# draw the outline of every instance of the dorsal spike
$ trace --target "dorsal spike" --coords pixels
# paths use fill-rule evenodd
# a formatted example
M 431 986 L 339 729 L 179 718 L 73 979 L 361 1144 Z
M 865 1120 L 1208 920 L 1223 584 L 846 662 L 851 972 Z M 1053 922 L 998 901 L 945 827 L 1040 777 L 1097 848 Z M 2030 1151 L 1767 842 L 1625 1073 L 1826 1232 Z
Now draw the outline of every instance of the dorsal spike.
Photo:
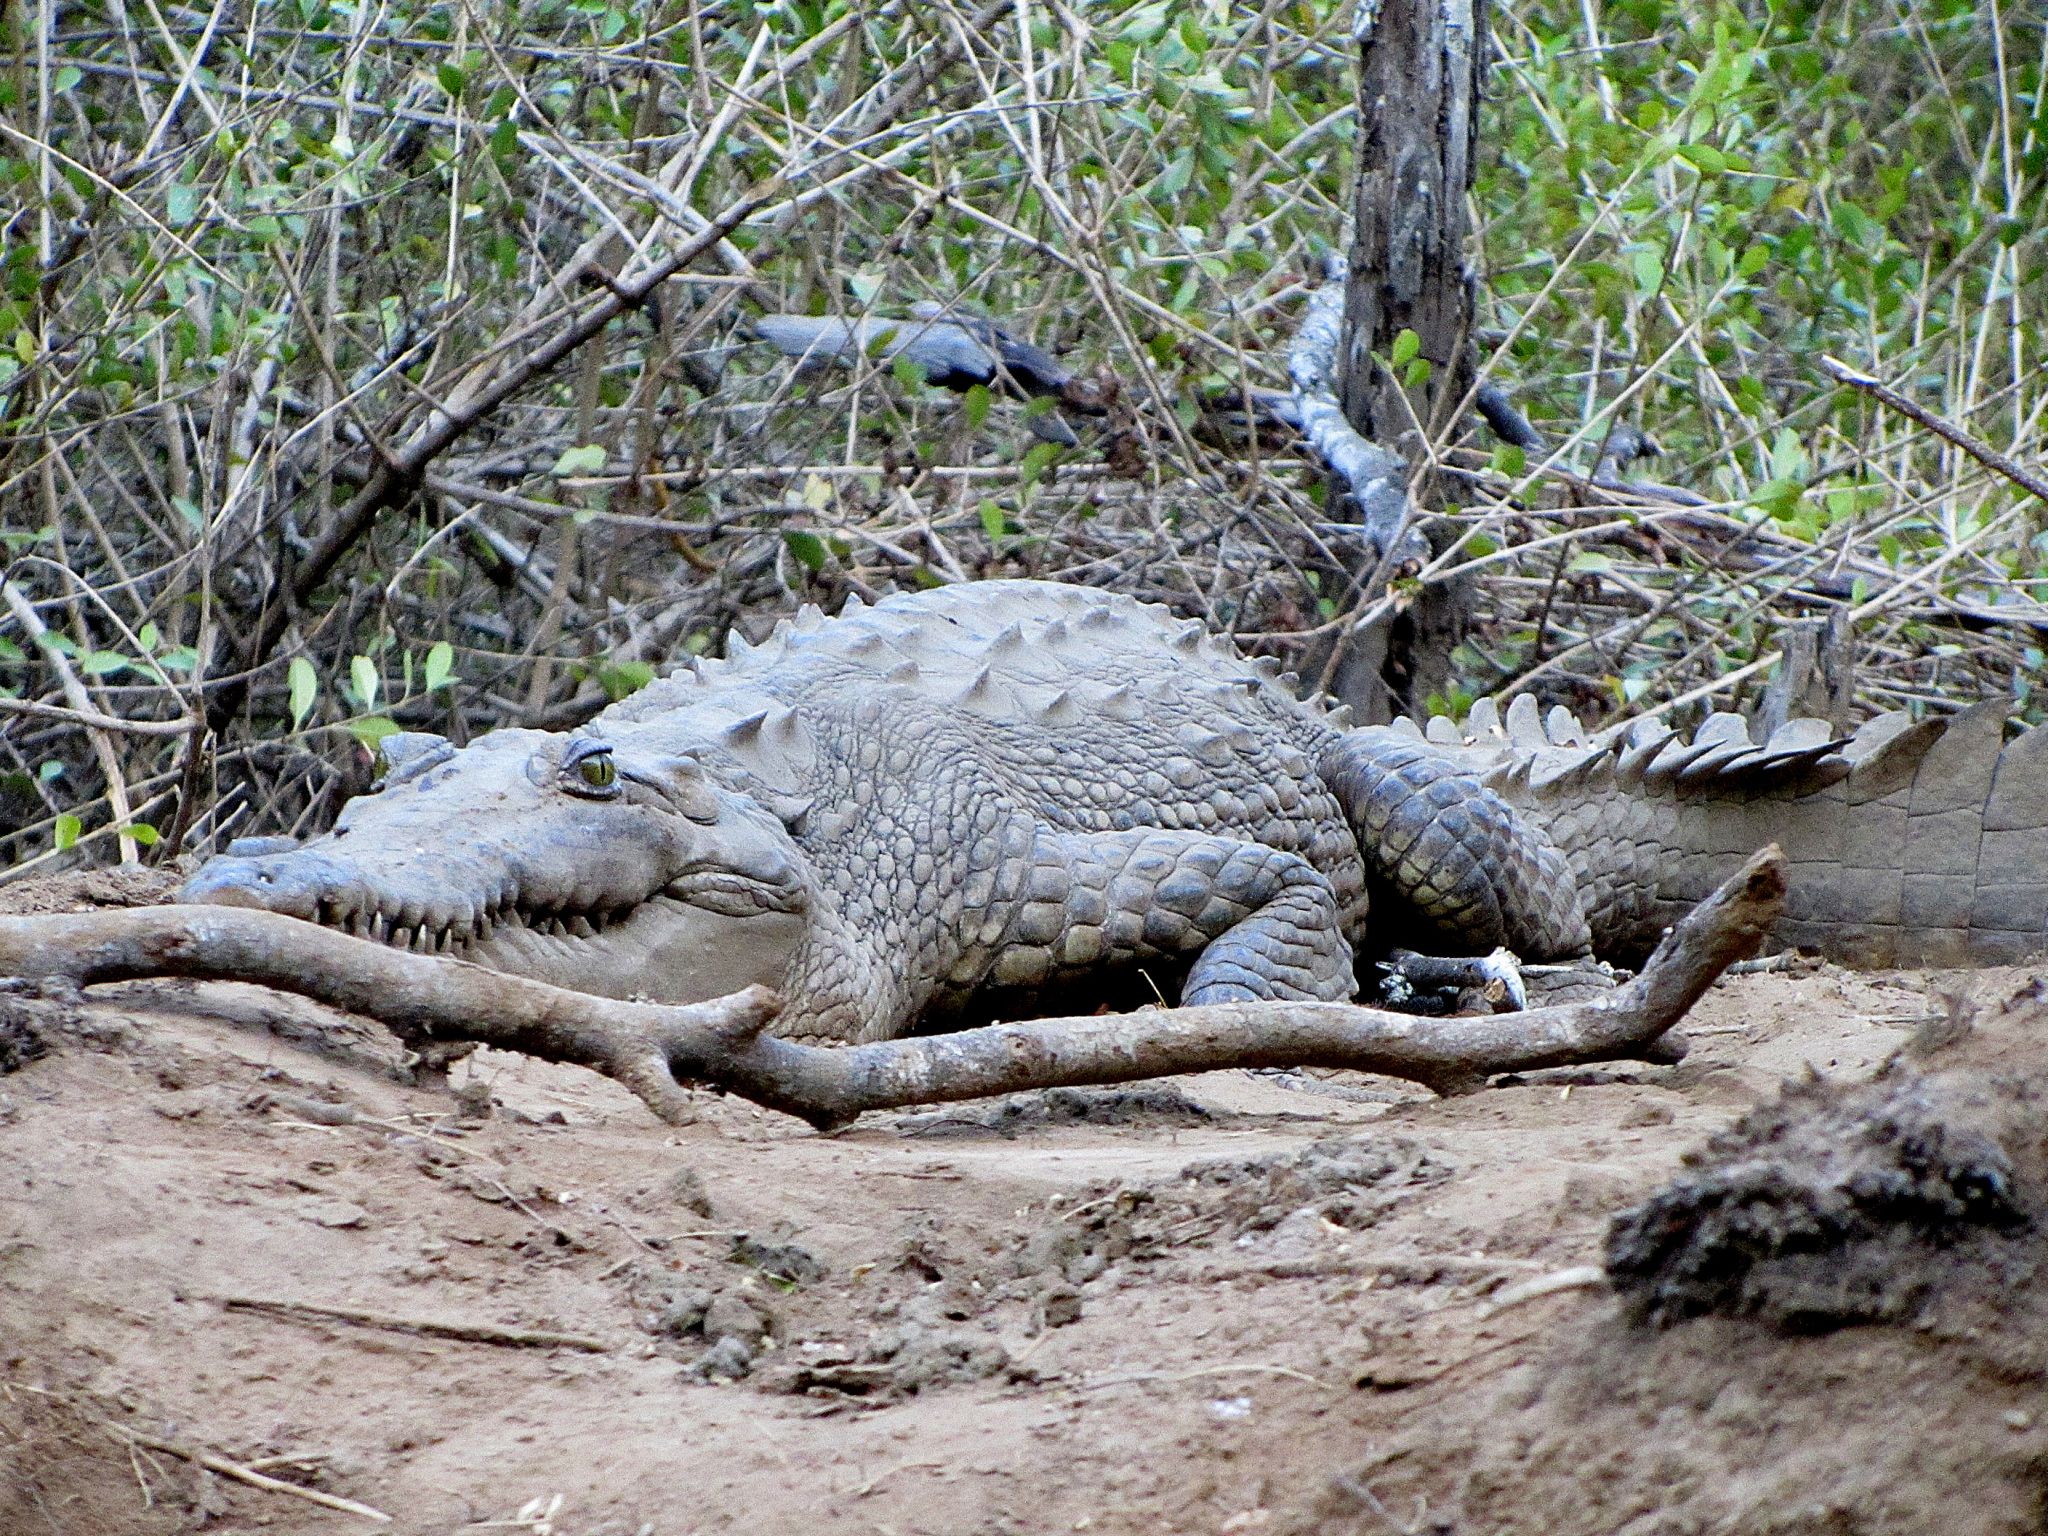
M 1694 734 L 1694 744 L 1719 743 L 1749 743 L 1751 739 L 1747 718 L 1734 712 L 1718 711 L 1711 714 Z
M 1114 688 L 1104 695 L 1101 704 L 1103 712 L 1113 718 L 1126 721 L 1138 718 L 1144 711 L 1144 707 L 1132 686 L 1125 684 Z
M 846 653 L 853 656 L 868 657 L 886 651 L 889 647 L 883 636 L 877 633 L 870 632 L 858 636 L 846 644 Z
M 1121 620 L 1108 606 L 1098 606 L 1089 608 L 1079 619 L 1079 627 L 1086 629 L 1098 629 L 1117 626 Z
M 1282 672 L 1282 665 L 1277 659 L 1267 656 L 1252 658 L 1251 667 L 1256 676 L 1264 681 L 1271 682 L 1278 680 Z
M 1333 728 L 1340 730 L 1351 728 L 1353 723 L 1353 710 L 1349 704 L 1338 704 L 1329 710 L 1325 718 Z
M 727 661 L 738 661 L 751 654 L 756 648 L 736 625 L 728 632 L 725 648 Z
M 1638 721 L 1618 746 L 1615 770 L 1617 780 L 1627 786 L 1633 787 L 1642 781 L 1650 764 L 1664 747 L 1675 738 L 1675 732 L 1657 726 L 1656 721 Z M 1647 731 L 1636 729 L 1644 724 L 1654 728 Z
M 1012 622 L 999 631 L 990 641 L 990 650 L 995 651 L 1015 649 L 1025 644 L 1021 623 Z
M 1404 739 L 1419 740 L 1425 739 L 1423 729 L 1411 718 L 1405 715 L 1396 717 L 1387 724 L 1391 733 Z
M 1594 770 L 1605 766 L 1610 761 L 1605 750 L 1595 749 L 1576 753 L 1552 752 L 1541 757 L 1523 760 L 1529 770 L 1529 781 L 1532 789 L 1543 790 L 1578 785 Z
M 759 739 L 771 711 L 763 709 L 734 722 L 725 728 L 722 734 L 731 742 L 742 745 L 750 744 Z
M 1185 653 L 1193 653 L 1199 650 L 1207 637 L 1207 632 L 1199 621 L 1189 620 L 1178 629 L 1172 641 L 1175 648 Z
M 1547 736 L 1555 746 L 1578 746 L 1587 743 L 1584 730 L 1577 718 L 1564 705 L 1554 705 L 1545 718 Z
M 1516 746 L 1528 749 L 1539 749 L 1548 744 L 1541 722 L 1540 708 L 1532 694 L 1517 694 L 1510 703 L 1505 720 L 1507 736 Z
M 1497 737 L 1503 734 L 1498 708 L 1491 697 L 1482 697 L 1475 701 L 1468 715 L 1467 724 L 1468 734 L 1475 738 Z
M 1447 715 L 1431 715 L 1423 729 L 1423 734 L 1428 741 L 1441 745 L 1461 745 L 1464 739 L 1456 724 Z
M 1060 725 L 1070 724 L 1082 717 L 1082 712 L 1073 700 L 1069 690 L 1062 689 L 1053 695 L 1040 709 L 1040 719 L 1049 724 Z
M 888 669 L 883 675 L 883 680 L 890 683 L 907 684 L 917 681 L 921 675 L 919 664 L 913 659 L 906 658 Z
M 1069 638 L 1069 626 L 1063 617 L 1055 617 L 1044 625 L 1040 633 L 1041 644 L 1061 644 Z
M 791 626 L 797 631 L 808 632 L 817 629 L 825 622 L 825 616 L 820 606 L 815 603 L 806 602 L 800 608 Z
M 1809 717 L 1796 717 L 1786 721 L 1771 734 L 1766 744 L 1769 751 L 1774 754 L 1798 751 L 1836 739 L 1833 727 L 1826 721 Z
M 858 592 L 849 592 L 844 600 L 839 617 L 844 618 L 855 617 L 867 611 L 869 606 Z

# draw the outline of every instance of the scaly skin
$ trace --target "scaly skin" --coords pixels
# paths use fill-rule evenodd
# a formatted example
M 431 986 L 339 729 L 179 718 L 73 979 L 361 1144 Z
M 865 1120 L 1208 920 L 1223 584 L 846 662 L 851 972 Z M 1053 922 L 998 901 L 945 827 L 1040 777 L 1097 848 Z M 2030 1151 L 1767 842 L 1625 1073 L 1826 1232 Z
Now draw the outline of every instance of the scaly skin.
M 1475 953 L 1504 942 L 1534 961 L 1637 947 L 1672 901 L 1657 873 L 1667 865 L 1703 876 L 1714 862 L 1685 841 L 1689 790 L 1618 749 L 1513 748 L 1501 741 L 1425 743 L 1413 729 L 1354 730 L 1193 624 L 1119 596 L 1047 583 L 992 582 L 905 595 L 828 620 L 810 609 L 763 644 L 658 682 L 569 736 L 503 730 L 459 751 L 431 736 L 393 737 L 385 788 L 348 805 L 333 834 L 292 850 L 213 860 L 188 885 L 187 898 L 264 906 L 600 994 L 690 1002 L 763 980 L 785 994 L 782 1033 L 836 1041 L 885 1038 L 910 1028 L 1150 999 L 1347 998 L 1355 991 L 1354 955 L 1400 944 Z M 1771 837 L 1768 818 L 1729 833 L 1728 863 Z M 1573 792 L 1529 779 L 1563 753 Z

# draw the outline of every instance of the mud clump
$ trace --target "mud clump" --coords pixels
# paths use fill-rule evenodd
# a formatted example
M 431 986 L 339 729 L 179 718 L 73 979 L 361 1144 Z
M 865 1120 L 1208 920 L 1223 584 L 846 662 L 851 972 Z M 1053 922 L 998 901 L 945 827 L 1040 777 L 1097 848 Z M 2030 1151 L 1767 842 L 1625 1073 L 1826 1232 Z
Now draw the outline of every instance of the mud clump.
M 1369 1226 L 1407 1197 L 1414 1187 L 1451 1176 L 1455 1170 L 1419 1143 L 1400 1137 L 1356 1136 L 1322 1139 L 1299 1152 L 1248 1159 L 1218 1159 L 1190 1164 L 1182 1173 L 1183 1182 L 1200 1190 L 1220 1191 L 1220 1211 L 1241 1231 L 1267 1231 L 1295 1212 L 1307 1209 L 1337 1226 L 1355 1230 Z
M 1055 1088 L 1014 1095 L 994 1103 L 902 1117 L 897 1124 L 904 1133 L 922 1136 L 965 1136 L 996 1135 L 1009 1138 L 1034 1128 L 1082 1125 L 1195 1125 L 1212 1123 L 1218 1116 L 1171 1085 L 1127 1089 Z
M 16 1072 L 55 1049 L 50 1034 L 39 1014 L 39 1010 L 24 999 L 0 992 L 0 1077 Z
M 1795 1084 L 1687 1157 L 1687 1170 L 1648 1200 L 1617 1215 L 1608 1234 L 1605 1265 L 1635 1321 L 1662 1326 L 1709 1314 L 1755 1318 L 1786 1332 L 1818 1332 L 1852 1324 L 1900 1321 L 1914 1316 L 1940 1273 L 1984 1236 L 2010 1232 L 2028 1221 L 2016 1189 L 2012 1159 L 1972 1109 L 1924 1078 L 1898 1071 L 1863 1087 L 1843 1089 L 1818 1078 Z

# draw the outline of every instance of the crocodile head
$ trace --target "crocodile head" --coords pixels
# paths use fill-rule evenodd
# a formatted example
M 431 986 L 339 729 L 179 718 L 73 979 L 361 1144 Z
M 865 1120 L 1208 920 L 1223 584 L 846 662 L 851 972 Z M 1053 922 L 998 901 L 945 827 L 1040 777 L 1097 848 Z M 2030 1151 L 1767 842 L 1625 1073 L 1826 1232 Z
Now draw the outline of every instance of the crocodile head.
M 303 844 L 241 845 L 201 867 L 180 899 L 273 910 L 416 952 L 444 954 L 587 993 L 681 1003 L 722 995 L 754 982 L 778 983 L 805 927 L 808 908 L 807 864 L 775 810 L 715 777 L 698 758 L 617 739 L 513 729 L 494 732 L 459 750 L 441 737 L 404 732 L 383 743 L 388 772 L 379 789 L 346 805 L 331 833 Z

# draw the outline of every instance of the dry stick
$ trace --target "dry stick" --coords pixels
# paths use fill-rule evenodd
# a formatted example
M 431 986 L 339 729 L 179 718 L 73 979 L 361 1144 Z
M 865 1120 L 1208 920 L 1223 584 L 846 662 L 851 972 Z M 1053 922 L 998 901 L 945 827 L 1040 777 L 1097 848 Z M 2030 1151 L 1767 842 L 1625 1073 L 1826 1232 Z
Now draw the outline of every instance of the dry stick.
M 226 1296 L 218 1299 L 225 1310 L 255 1312 L 298 1321 L 340 1322 L 363 1327 L 468 1342 L 523 1348 L 564 1348 L 593 1353 L 609 1353 L 612 1346 L 592 1337 L 539 1330 L 521 1330 L 481 1324 L 447 1323 L 407 1318 L 364 1310 L 254 1297 Z
M 1876 379 L 1825 354 L 1820 360 L 1821 369 L 1838 382 L 1869 394 L 1885 406 L 1905 416 L 1959 448 L 1993 471 L 2042 501 L 2048 503 L 2048 480 Z
M 108 1422 L 105 1426 L 110 1433 L 129 1444 L 187 1460 L 207 1470 L 265 1491 L 293 1496 L 327 1508 L 382 1523 L 390 1523 L 393 1517 L 370 1506 L 266 1475 L 245 1465 L 183 1443 L 143 1434 Z
M 698 1004 L 671 1006 L 613 1001 L 483 969 L 470 963 L 400 951 L 274 913 L 209 905 L 0 919 L 0 975 L 67 979 L 78 984 L 169 975 L 261 982 L 378 1019 L 407 1041 L 467 1039 L 610 1074 L 671 1124 L 693 1118 L 683 1079 L 722 1089 L 829 1129 L 866 1111 L 1078 1084 L 1102 1084 L 1229 1068 L 1315 1066 L 1368 1071 L 1415 1081 L 1444 1093 L 1470 1090 L 1493 1074 L 1637 1056 L 1681 1017 L 1729 963 L 1752 954 L 1783 902 L 1786 861 L 1774 844 L 1758 853 L 1669 932 L 1635 980 L 1588 1001 L 1490 1017 L 1429 1019 L 1338 1003 L 1264 1002 L 1214 1004 L 1123 1015 L 1047 1019 L 842 1048 L 811 1046 L 765 1034 L 780 1004 L 760 986 Z
M 0 576 L 0 600 L 21 625 L 56 674 L 62 691 L 75 714 L 88 719 L 101 715 L 63 653 L 46 642 L 49 631 L 30 601 L 13 582 Z M 107 785 L 107 796 L 118 832 L 119 862 L 130 865 L 138 861 L 138 845 L 129 827 L 135 817 L 123 772 L 105 728 L 89 723 L 85 727 Z

